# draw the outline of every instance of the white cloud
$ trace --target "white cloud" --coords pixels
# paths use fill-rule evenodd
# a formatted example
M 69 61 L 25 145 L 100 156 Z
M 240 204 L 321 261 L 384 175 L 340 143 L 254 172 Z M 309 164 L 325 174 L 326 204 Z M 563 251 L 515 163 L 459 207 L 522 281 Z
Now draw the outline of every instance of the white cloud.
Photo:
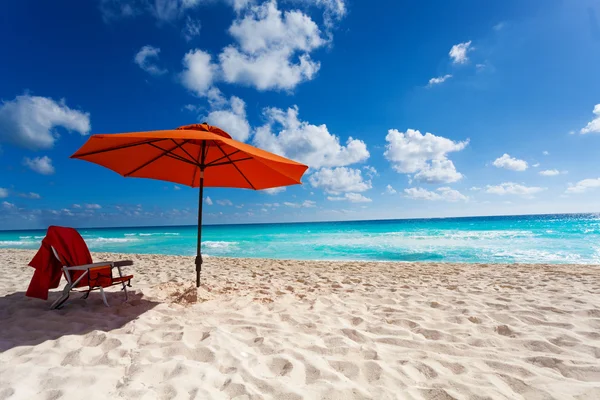
M 456 182 L 463 178 L 463 175 L 457 171 L 452 161 L 447 159 L 439 160 L 435 159 L 431 161 L 431 163 L 426 165 L 426 167 L 422 169 L 413 176 L 415 180 L 431 184 L 448 183 Z
M 134 58 L 134 62 L 143 70 L 147 72 L 152 75 L 158 76 L 159 75 L 165 74 L 168 70 L 158 67 L 155 63 L 159 58 L 160 48 L 155 47 L 148 45 L 141 48 L 136 54 Z
M 366 197 L 359 193 L 345 193 L 344 196 L 329 196 L 326 198 L 330 201 L 348 201 L 354 203 L 361 203 L 372 202 L 372 199 Z
M 540 175 L 545 176 L 555 176 L 560 174 L 560 171 L 559 171 L 555 169 L 552 169 L 548 170 L 543 170 L 539 172 Z
M 542 154 L 546 156 L 548 156 L 550 153 L 547 151 L 543 151 Z
M 547 188 L 537 187 L 529 187 L 515 183 L 511 182 L 507 182 L 497 185 L 487 185 L 486 189 L 486 193 L 500 195 L 514 195 L 521 196 L 527 198 L 532 198 L 534 194 L 544 191 Z
M 204 204 L 209 205 L 207 206 L 212 206 L 213 204 L 213 203 L 212 199 L 208 196 L 204 199 Z
M 433 201 L 446 201 L 450 202 L 467 201 L 468 197 L 462 194 L 458 191 L 447 187 L 442 187 L 434 191 L 430 191 L 423 188 L 410 188 L 404 189 L 405 196 L 409 198 L 414 199 Z
M 535 168 L 536 168 L 540 167 L 540 163 L 536 163 L 531 166 Z
M 335 168 L 324 168 L 316 172 L 309 177 L 309 182 L 313 187 L 323 189 L 326 193 L 337 194 L 344 192 L 363 192 L 370 189 L 372 186 L 370 180 L 366 181 L 364 180 L 360 169 L 355 169 L 344 167 L 339 167 Z
M 311 59 L 311 52 L 328 44 L 332 40 L 329 30 L 327 38 L 322 37 L 322 33 L 318 25 L 306 14 L 298 10 L 282 11 L 275 0 L 268 0 L 258 5 L 251 1 L 229 0 L 236 11 L 237 16 L 228 30 L 235 42 L 224 47 L 218 56 L 218 62 L 212 62 L 212 57 L 208 53 L 198 49 L 193 50 L 184 57 L 184 70 L 181 75 L 183 85 L 200 96 L 204 96 L 215 81 L 221 81 L 246 85 L 261 90 L 292 90 L 300 83 L 313 79 L 320 68 L 320 63 Z M 309 4 L 325 8 L 325 24 L 329 29 L 334 16 L 342 16 L 345 12 L 345 3 L 340 0 L 310 0 Z M 188 39 L 199 33 L 199 24 L 188 18 L 184 33 Z
M 45 175 L 49 175 L 54 174 L 55 170 L 52 164 L 52 160 L 48 156 L 36 157 L 32 159 L 26 156 L 23 160 L 23 164 L 32 170 L 38 173 Z
M 583 128 L 580 131 L 581 134 L 596 133 L 600 133 L 600 104 L 596 104 L 593 110 L 593 113 L 597 116 Z
M 585 179 L 580 181 L 575 184 L 570 184 L 565 193 L 583 193 L 589 191 L 590 189 L 594 189 L 600 187 L 600 177 L 595 179 Z
M 0 198 L 5 198 L 9 196 L 9 193 L 7 189 L 3 188 L 0 187 Z
M 73 204 L 72 207 L 76 209 L 80 209 L 83 207 L 79 204 Z
M 4 209 L 8 210 L 12 210 L 16 209 L 16 206 L 12 203 L 5 201 L 2 204 Z
M 309 3 L 314 3 L 315 5 L 323 7 L 325 9 L 324 16 L 324 22 L 327 28 L 330 29 L 333 27 L 334 21 L 339 20 L 346 15 L 347 11 L 346 5 L 344 0 L 308 0 Z
M 288 202 L 284 202 L 283 205 L 294 208 L 311 208 L 316 207 L 316 202 L 309 200 L 305 200 L 304 202 L 300 203 Z
M 514 158 L 509 155 L 505 153 L 500 157 L 496 159 L 492 164 L 498 168 L 502 168 L 514 171 L 524 171 L 528 168 L 528 164 L 526 161 Z
M 19 196 L 24 198 L 35 199 L 41 199 L 41 197 L 38 193 L 32 192 L 28 192 L 30 193 L 20 193 Z M 2 197 L 1 194 L 1 188 L 0 191 L 0 197 Z
M 396 194 L 397 192 L 389 183 L 386 187 L 386 193 L 391 194 Z
M 493 26 L 493 28 L 495 31 L 499 31 L 503 29 L 506 25 L 506 23 L 504 22 L 500 22 Z
M 183 16 L 187 10 L 207 2 L 203 0 L 105 0 L 100 0 L 100 9 L 102 13 L 104 21 L 108 23 L 114 20 L 123 18 L 134 17 L 142 14 L 148 12 L 156 18 L 160 22 L 171 22 L 176 20 Z
M 454 64 L 463 64 L 468 62 L 468 58 L 467 53 L 475 48 L 471 48 L 471 41 L 467 41 L 469 42 L 460 43 L 452 47 L 449 53 L 449 55 L 452 60 Z
M 101 209 L 102 207 L 98 204 L 85 204 L 85 208 L 88 209 Z
M 409 129 L 404 133 L 392 128 L 386 137 L 387 144 L 384 155 L 398 173 L 416 173 L 415 179 L 429 183 L 451 183 L 459 180 L 464 176 L 456 170 L 454 164 L 447 157 L 448 153 L 462 150 L 468 145 L 469 141 L 455 142 L 449 139 L 429 133 L 423 135 L 417 130 Z
M 364 170 L 366 175 L 370 178 L 372 178 L 378 175 L 377 169 L 376 168 L 372 166 L 366 165 L 367 166 L 363 166 L 363 170 Z
M 259 90 L 267 90 L 280 89 L 291 90 L 304 81 L 312 80 L 320 68 L 320 63 L 313 61 L 309 54 L 301 54 L 296 64 L 291 61 L 291 52 L 287 49 L 277 49 L 253 55 L 246 54 L 233 47 L 228 45 L 219 56 L 224 79 L 227 83 L 238 83 L 253 86 Z
M 17 96 L 13 101 L 3 102 L 0 106 L 0 143 L 2 141 L 33 150 L 51 148 L 58 136 L 53 128 L 60 127 L 86 135 L 91 131 L 90 114 L 69 108 L 63 100 L 57 102 L 49 98 L 26 95 Z
M 100 0 L 99 8 L 102 14 L 103 20 L 107 23 L 117 19 L 134 17 L 142 13 L 145 9 L 147 5 L 145 0 Z
M 183 61 L 184 69 L 181 75 L 182 84 L 188 89 L 199 96 L 206 96 L 211 88 L 216 78 L 218 71 L 218 66 L 212 62 L 212 56 L 208 53 L 198 49 L 195 49 L 188 52 L 184 57 Z
M 175 185 L 174 185 L 173 189 L 177 191 L 179 191 L 181 188 L 179 186 Z
M 218 200 L 216 201 L 218 205 L 225 206 L 233 206 L 233 204 L 230 200 L 226 199 L 222 199 L 224 200 Z
M 346 142 L 345 146 L 341 145 L 338 136 L 331 134 L 328 130 L 326 125 L 313 125 L 298 119 L 298 107 L 293 107 L 285 111 L 275 108 L 268 108 L 264 110 L 264 117 L 268 120 L 265 125 L 256 129 L 253 139 L 253 143 L 261 148 L 306 164 L 312 168 L 345 166 L 366 160 L 370 155 L 364 142 L 350 137 Z M 273 133 L 275 126 L 279 132 Z
M 277 1 L 271 0 L 258 5 L 251 6 L 241 19 L 235 20 L 228 31 L 239 44 L 227 46 L 219 56 L 224 80 L 230 83 L 240 83 L 255 87 L 260 90 L 281 89 L 290 90 L 304 81 L 313 79 L 321 65 L 311 59 L 310 52 L 326 44 L 316 23 L 308 16 L 297 10 L 283 12 L 277 8 Z
M 246 141 L 250 135 L 250 126 L 246 118 L 245 102 L 241 99 L 233 95 L 226 104 L 229 108 L 211 111 L 206 118 L 206 120 L 209 124 L 217 126 L 230 134 L 235 139 L 241 141 Z
M 242 11 L 248 7 L 249 5 L 254 4 L 254 0 L 228 0 L 228 1 L 232 6 L 234 10 L 238 13 Z
M 270 195 L 275 195 L 283 192 L 286 191 L 286 187 L 278 187 L 276 188 L 266 189 L 262 191 Z
M 192 40 L 196 37 L 200 35 L 201 28 L 201 24 L 200 20 L 195 20 L 188 16 L 184 27 L 182 31 L 183 36 L 188 42 Z
M 451 74 L 448 74 L 443 76 L 431 78 L 428 83 L 428 87 L 432 87 L 432 86 L 440 84 L 453 77 Z
M 268 1 L 258 6 L 253 6 L 244 17 L 233 22 L 229 29 L 229 33 L 236 39 L 242 52 L 253 54 L 274 48 L 288 48 L 304 51 L 310 51 L 323 45 L 324 41 L 320 36 L 320 31 L 316 23 L 308 16 L 298 11 L 288 11 L 284 13 L 278 9 L 276 1 Z

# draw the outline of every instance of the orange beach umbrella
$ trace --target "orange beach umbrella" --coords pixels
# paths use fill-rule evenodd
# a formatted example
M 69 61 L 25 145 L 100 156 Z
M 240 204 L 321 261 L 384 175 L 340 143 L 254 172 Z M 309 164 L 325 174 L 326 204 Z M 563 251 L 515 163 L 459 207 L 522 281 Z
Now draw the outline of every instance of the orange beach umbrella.
M 203 193 L 203 187 L 231 187 L 258 190 L 297 184 L 301 184 L 300 179 L 308 167 L 299 163 L 235 140 L 224 131 L 216 127 L 204 123 L 184 126 L 171 130 L 165 130 L 116 134 L 102 134 L 92 135 L 84 145 L 70 157 L 88 161 L 108 168 L 125 177 L 136 177 L 162 180 L 200 188 L 199 195 L 198 229 L 196 267 L 196 287 L 200 285 L 200 275 L 202 262 L 201 251 L 201 236 Z

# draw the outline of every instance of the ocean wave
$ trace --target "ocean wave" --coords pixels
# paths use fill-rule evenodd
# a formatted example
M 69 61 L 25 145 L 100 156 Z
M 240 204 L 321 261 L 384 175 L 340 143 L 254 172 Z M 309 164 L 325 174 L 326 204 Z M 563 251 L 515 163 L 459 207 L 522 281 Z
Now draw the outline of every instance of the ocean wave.
M 28 239 L 32 238 L 32 236 L 19 236 L 19 239 Z
M 505 258 L 518 263 L 550 263 L 554 264 L 558 263 L 573 264 L 582 264 L 597 263 L 598 261 L 597 257 L 585 257 L 579 254 L 562 251 L 550 251 L 535 249 L 514 249 L 510 250 L 504 250 L 495 252 L 492 256 L 495 258 Z
M 179 233 L 167 232 L 159 232 L 155 233 L 140 233 L 137 235 L 142 236 L 177 236 L 181 235 Z
M 129 238 L 112 238 L 97 237 L 93 238 L 89 238 L 85 240 L 88 243 L 125 243 L 139 241 L 139 239 L 135 238 L 127 237 Z
M 217 241 L 203 241 L 202 243 L 206 248 L 219 249 L 226 249 L 230 247 L 234 246 L 238 244 L 238 242 Z
M 31 241 L 13 240 L 6 240 L 4 241 L 0 241 L 0 246 L 19 246 L 28 245 L 36 243 L 36 242 Z
M 449 239 L 478 240 L 485 239 L 501 239 L 506 238 L 510 239 L 517 238 L 529 238 L 539 236 L 535 233 L 528 230 L 492 230 L 452 231 L 447 231 L 434 230 L 430 231 L 407 231 L 385 232 L 380 235 L 385 236 L 395 236 L 410 239 L 418 239 L 422 240 L 427 239 L 438 239 L 440 238 Z

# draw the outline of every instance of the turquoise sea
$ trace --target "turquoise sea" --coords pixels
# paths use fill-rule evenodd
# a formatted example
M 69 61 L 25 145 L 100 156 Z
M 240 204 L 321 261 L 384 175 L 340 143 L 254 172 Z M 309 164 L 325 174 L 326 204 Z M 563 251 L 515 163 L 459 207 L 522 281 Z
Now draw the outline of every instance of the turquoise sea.
M 203 253 L 213 256 L 276 258 L 283 259 L 337 260 L 412 261 L 427 261 L 489 263 L 555 263 L 600 264 L 600 214 L 571 214 L 567 215 L 546 215 L 367 221 L 203 226 Z M 136 227 L 79 229 L 92 251 L 181 255 L 195 255 L 196 226 L 163 226 L 159 227 Z M 43 230 L 26 231 L 0 231 L 0 248 L 14 248 L 37 249 L 44 234 Z

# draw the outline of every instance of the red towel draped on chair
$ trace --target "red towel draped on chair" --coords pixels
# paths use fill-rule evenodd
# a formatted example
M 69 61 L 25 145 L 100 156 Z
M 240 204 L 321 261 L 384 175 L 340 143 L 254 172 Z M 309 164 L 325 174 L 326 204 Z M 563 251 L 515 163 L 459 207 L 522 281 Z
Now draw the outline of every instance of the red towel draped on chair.
M 35 271 L 26 293 L 27 296 L 47 300 L 48 296 L 48 291 L 58 287 L 61 279 L 63 265 L 69 266 L 73 266 L 89 264 L 93 262 L 90 252 L 85 242 L 79 233 L 73 228 L 54 226 L 49 226 L 46 236 L 42 241 L 41 247 L 29 264 Z M 57 260 L 52 251 L 51 246 L 56 250 L 61 260 Z M 74 280 L 84 271 L 74 271 Z

